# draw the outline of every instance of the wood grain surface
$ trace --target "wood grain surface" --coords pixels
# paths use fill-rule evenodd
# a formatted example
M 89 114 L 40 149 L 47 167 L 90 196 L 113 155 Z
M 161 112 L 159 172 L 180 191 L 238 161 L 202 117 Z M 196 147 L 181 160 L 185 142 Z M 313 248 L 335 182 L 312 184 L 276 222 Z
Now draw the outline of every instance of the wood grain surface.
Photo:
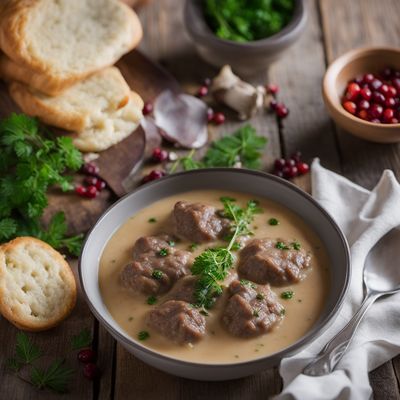
M 382 44 L 400 46 L 400 25 L 397 20 L 400 13 L 400 0 L 305 0 L 309 16 L 306 31 L 300 41 L 286 53 L 284 57 L 263 74 L 254 78 L 254 83 L 275 82 L 281 86 L 280 98 L 287 103 L 290 109 L 290 116 L 280 125 L 269 113 L 259 115 L 250 122 L 269 140 L 264 159 L 264 169 L 269 170 L 273 159 L 280 155 L 287 155 L 300 148 L 307 160 L 319 156 L 323 165 L 335 170 L 367 188 L 372 188 L 385 168 L 391 168 L 400 179 L 400 145 L 387 145 L 371 144 L 355 138 L 336 128 L 326 113 L 321 94 L 321 80 L 328 63 L 349 49 L 370 44 Z M 92 317 L 80 294 L 78 305 L 71 317 L 58 328 L 43 334 L 32 335 L 33 339 L 47 348 L 50 353 L 59 356 L 65 354 L 70 336 L 85 326 L 90 326 L 95 336 L 95 344 L 98 354 L 97 362 L 102 371 L 101 379 L 93 383 L 84 380 L 72 353 L 67 360 L 78 369 L 67 399 L 81 399 L 196 400 L 251 400 L 264 400 L 279 392 L 282 384 L 277 369 L 270 369 L 252 377 L 226 382 L 197 382 L 168 375 L 146 365 L 128 353 L 111 338 L 108 334 Z M 186 91 L 193 93 L 204 78 L 215 74 L 216 70 L 205 63 L 195 54 L 193 46 L 183 29 L 182 12 L 183 0 L 151 1 L 139 11 L 145 34 L 140 48 L 142 52 L 161 64 L 176 78 Z M 400 356 L 371 372 L 370 376 L 375 399 L 399 400 Z M 0 352 L 1 399 L 55 399 L 60 397 L 50 393 L 37 391 L 4 372 L 4 358 L 9 355 L 8 346 Z M 9 323 L 0 318 L 0 343 L 14 343 L 16 330 Z M 210 138 L 220 137 L 241 125 L 230 113 L 229 123 L 219 127 L 211 127 Z M 302 188 L 309 189 L 308 176 L 295 180 Z M 9 100 L 0 98 L 0 115 L 4 115 L 2 108 L 7 107 Z M 145 92 L 145 100 L 154 98 L 155 93 L 150 90 Z M 122 65 L 123 72 L 130 68 Z M 142 88 L 147 90 L 147 82 Z

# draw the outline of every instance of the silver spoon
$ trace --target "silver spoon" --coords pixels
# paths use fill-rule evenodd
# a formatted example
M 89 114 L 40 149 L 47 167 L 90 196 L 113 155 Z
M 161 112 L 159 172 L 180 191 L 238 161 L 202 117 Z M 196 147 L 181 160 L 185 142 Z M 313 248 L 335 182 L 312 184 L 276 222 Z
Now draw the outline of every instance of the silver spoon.
M 400 269 L 396 261 L 399 255 L 400 234 L 398 230 L 394 230 L 383 238 L 379 242 L 370 253 L 366 261 L 364 268 L 363 277 L 365 292 L 365 297 L 359 309 L 356 313 L 343 329 L 327 343 L 315 359 L 304 368 L 303 374 L 311 376 L 320 376 L 328 374 L 334 370 L 348 348 L 361 321 L 368 310 L 375 301 L 382 296 L 395 294 L 400 291 Z M 393 260 L 390 267 L 379 269 L 380 263 L 379 261 L 382 254 L 385 254 L 385 259 Z M 389 252 L 394 254 L 387 254 Z

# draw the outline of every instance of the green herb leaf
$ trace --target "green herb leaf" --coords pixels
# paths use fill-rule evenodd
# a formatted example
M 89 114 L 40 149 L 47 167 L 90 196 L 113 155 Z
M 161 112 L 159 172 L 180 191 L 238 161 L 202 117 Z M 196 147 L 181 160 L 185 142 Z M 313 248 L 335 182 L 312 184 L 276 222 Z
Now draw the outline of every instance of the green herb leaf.
M 22 332 L 18 332 L 16 336 L 17 343 L 16 344 L 16 353 L 18 360 L 24 364 L 31 364 L 35 360 L 40 357 L 41 357 L 42 353 L 38 347 L 32 343 L 26 334 Z
M 153 270 L 152 274 L 152 278 L 157 279 L 155 280 L 159 280 L 162 279 L 163 275 L 163 272 L 160 270 L 154 269 L 156 270 Z
M 147 340 L 150 336 L 149 332 L 145 331 L 140 331 L 138 334 L 138 339 L 141 341 Z
M 35 367 L 32 368 L 31 379 L 31 383 L 39 389 L 47 388 L 52 390 L 58 393 L 64 393 L 67 391 L 67 387 L 68 383 L 74 372 L 71 368 L 65 366 L 65 360 L 56 360 L 46 369 L 42 369 Z
M 260 293 L 257 293 L 256 298 L 258 300 L 263 300 L 265 298 L 264 294 Z
M 83 330 L 76 335 L 72 336 L 71 342 L 71 346 L 73 350 L 77 350 L 83 348 L 89 347 L 91 345 L 92 341 L 92 336 L 90 331 L 88 328 L 84 328 Z
M 288 300 L 293 298 L 294 294 L 295 293 L 291 290 L 288 290 L 281 293 L 281 298 L 284 299 Z
M 169 252 L 168 249 L 164 248 L 162 248 L 161 250 L 160 248 L 159 254 L 158 252 L 159 256 L 164 257 L 168 256 Z
M 157 299 L 155 296 L 149 296 L 147 299 L 147 304 L 152 305 L 156 304 L 158 300 Z
M 298 250 L 302 249 L 301 248 L 301 244 L 298 242 L 292 242 L 291 245 L 293 248 L 293 249 Z
M 150 223 L 156 223 L 157 222 L 156 218 L 152 217 L 153 218 L 149 218 L 148 221 Z
M 190 250 L 193 251 L 197 249 L 198 248 L 198 244 L 196 243 L 192 243 L 189 247 Z
M 289 250 L 289 248 L 284 242 L 280 241 L 278 241 L 275 246 L 277 249 L 284 250 Z
M 268 220 L 268 224 L 272 226 L 276 226 L 279 225 L 279 221 L 275 218 L 271 218 Z

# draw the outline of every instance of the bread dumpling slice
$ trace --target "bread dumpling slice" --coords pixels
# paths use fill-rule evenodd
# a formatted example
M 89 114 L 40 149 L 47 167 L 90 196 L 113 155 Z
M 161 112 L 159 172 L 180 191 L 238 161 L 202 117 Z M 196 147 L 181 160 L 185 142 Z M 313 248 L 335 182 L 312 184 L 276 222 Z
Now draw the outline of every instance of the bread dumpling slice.
M 76 303 L 77 291 L 75 279 L 70 267 L 63 256 L 46 243 L 32 237 L 20 237 L 0 246 L 0 311 L 3 316 L 19 328 L 24 330 L 37 331 L 49 329 L 57 325 L 69 315 Z
M 136 47 L 142 36 L 141 24 L 135 12 L 119 0 L 7 0 L 1 11 L 0 38 L 0 47 L 7 57 L 2 57 L 0 63 L 0 75 L 7 80 L 18 80 L 46 94 L 55 95 L 100 69 L 112 65 L 123 55 Z
M 92 127 L 97 120 L 107 118 L 109 114 L 123 107 L 128 103 L 131 91 L 128 85 L 119 70 L 115 67 L 109 67 L 94 74 L 82 81 L 77 83 L 59 95 L 57 96 L 48 96 L 31 88 L 24 84 L 17 82 L 12 82 L 9 87 L 10 94 L 13 99 L 26 114 L 37 117 L 44 123 L 67 130 L 74 131 L 79 131 Z

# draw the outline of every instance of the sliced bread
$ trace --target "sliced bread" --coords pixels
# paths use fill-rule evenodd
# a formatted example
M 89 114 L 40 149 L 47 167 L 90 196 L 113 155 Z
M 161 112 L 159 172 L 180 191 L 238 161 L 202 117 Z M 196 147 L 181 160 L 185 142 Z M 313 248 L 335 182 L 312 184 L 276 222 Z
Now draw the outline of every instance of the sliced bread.
M 3 316 L 19 328 L 24 330 L 35 331 L 45 330 L 57 325 L 68 316 L 75 305 L 77 292 L 75 278 L 68 264 L 62 255 L 47 244 L 35 238 L 29 237 L 21 237 L 0 246 L 0 311 Z
M 100 69 L 113 64 L 123 55 L 135 47 L 142 37 L 142 30 L 139 19 L 133 10 L 118 0 L 9 0 L 1 13 L 0 36 L 0 47 L 12 62 L 3 57 L 0 73 L 8 80 L 19 80 L 44 93 L 53 95 Z
M 128 103 L 130 94 L 130 89 L 120 72 L 116 67 L 109 67 L 100 71 L 77 83 L 57 96 L 48 96 L 30 88 L 26 85 L 18 82 L 12 82 L 9 87 L 10 94 L 13 99 L 25 113 L 31 116 L 39 117 L 44 123 L 58 127 L 66 130 L 75 131 L 80 131 L 92 127 L 97 124 L 99 120 L 104 120 L 108 118 L 108 114 L 114 112 L 123 107 Z

